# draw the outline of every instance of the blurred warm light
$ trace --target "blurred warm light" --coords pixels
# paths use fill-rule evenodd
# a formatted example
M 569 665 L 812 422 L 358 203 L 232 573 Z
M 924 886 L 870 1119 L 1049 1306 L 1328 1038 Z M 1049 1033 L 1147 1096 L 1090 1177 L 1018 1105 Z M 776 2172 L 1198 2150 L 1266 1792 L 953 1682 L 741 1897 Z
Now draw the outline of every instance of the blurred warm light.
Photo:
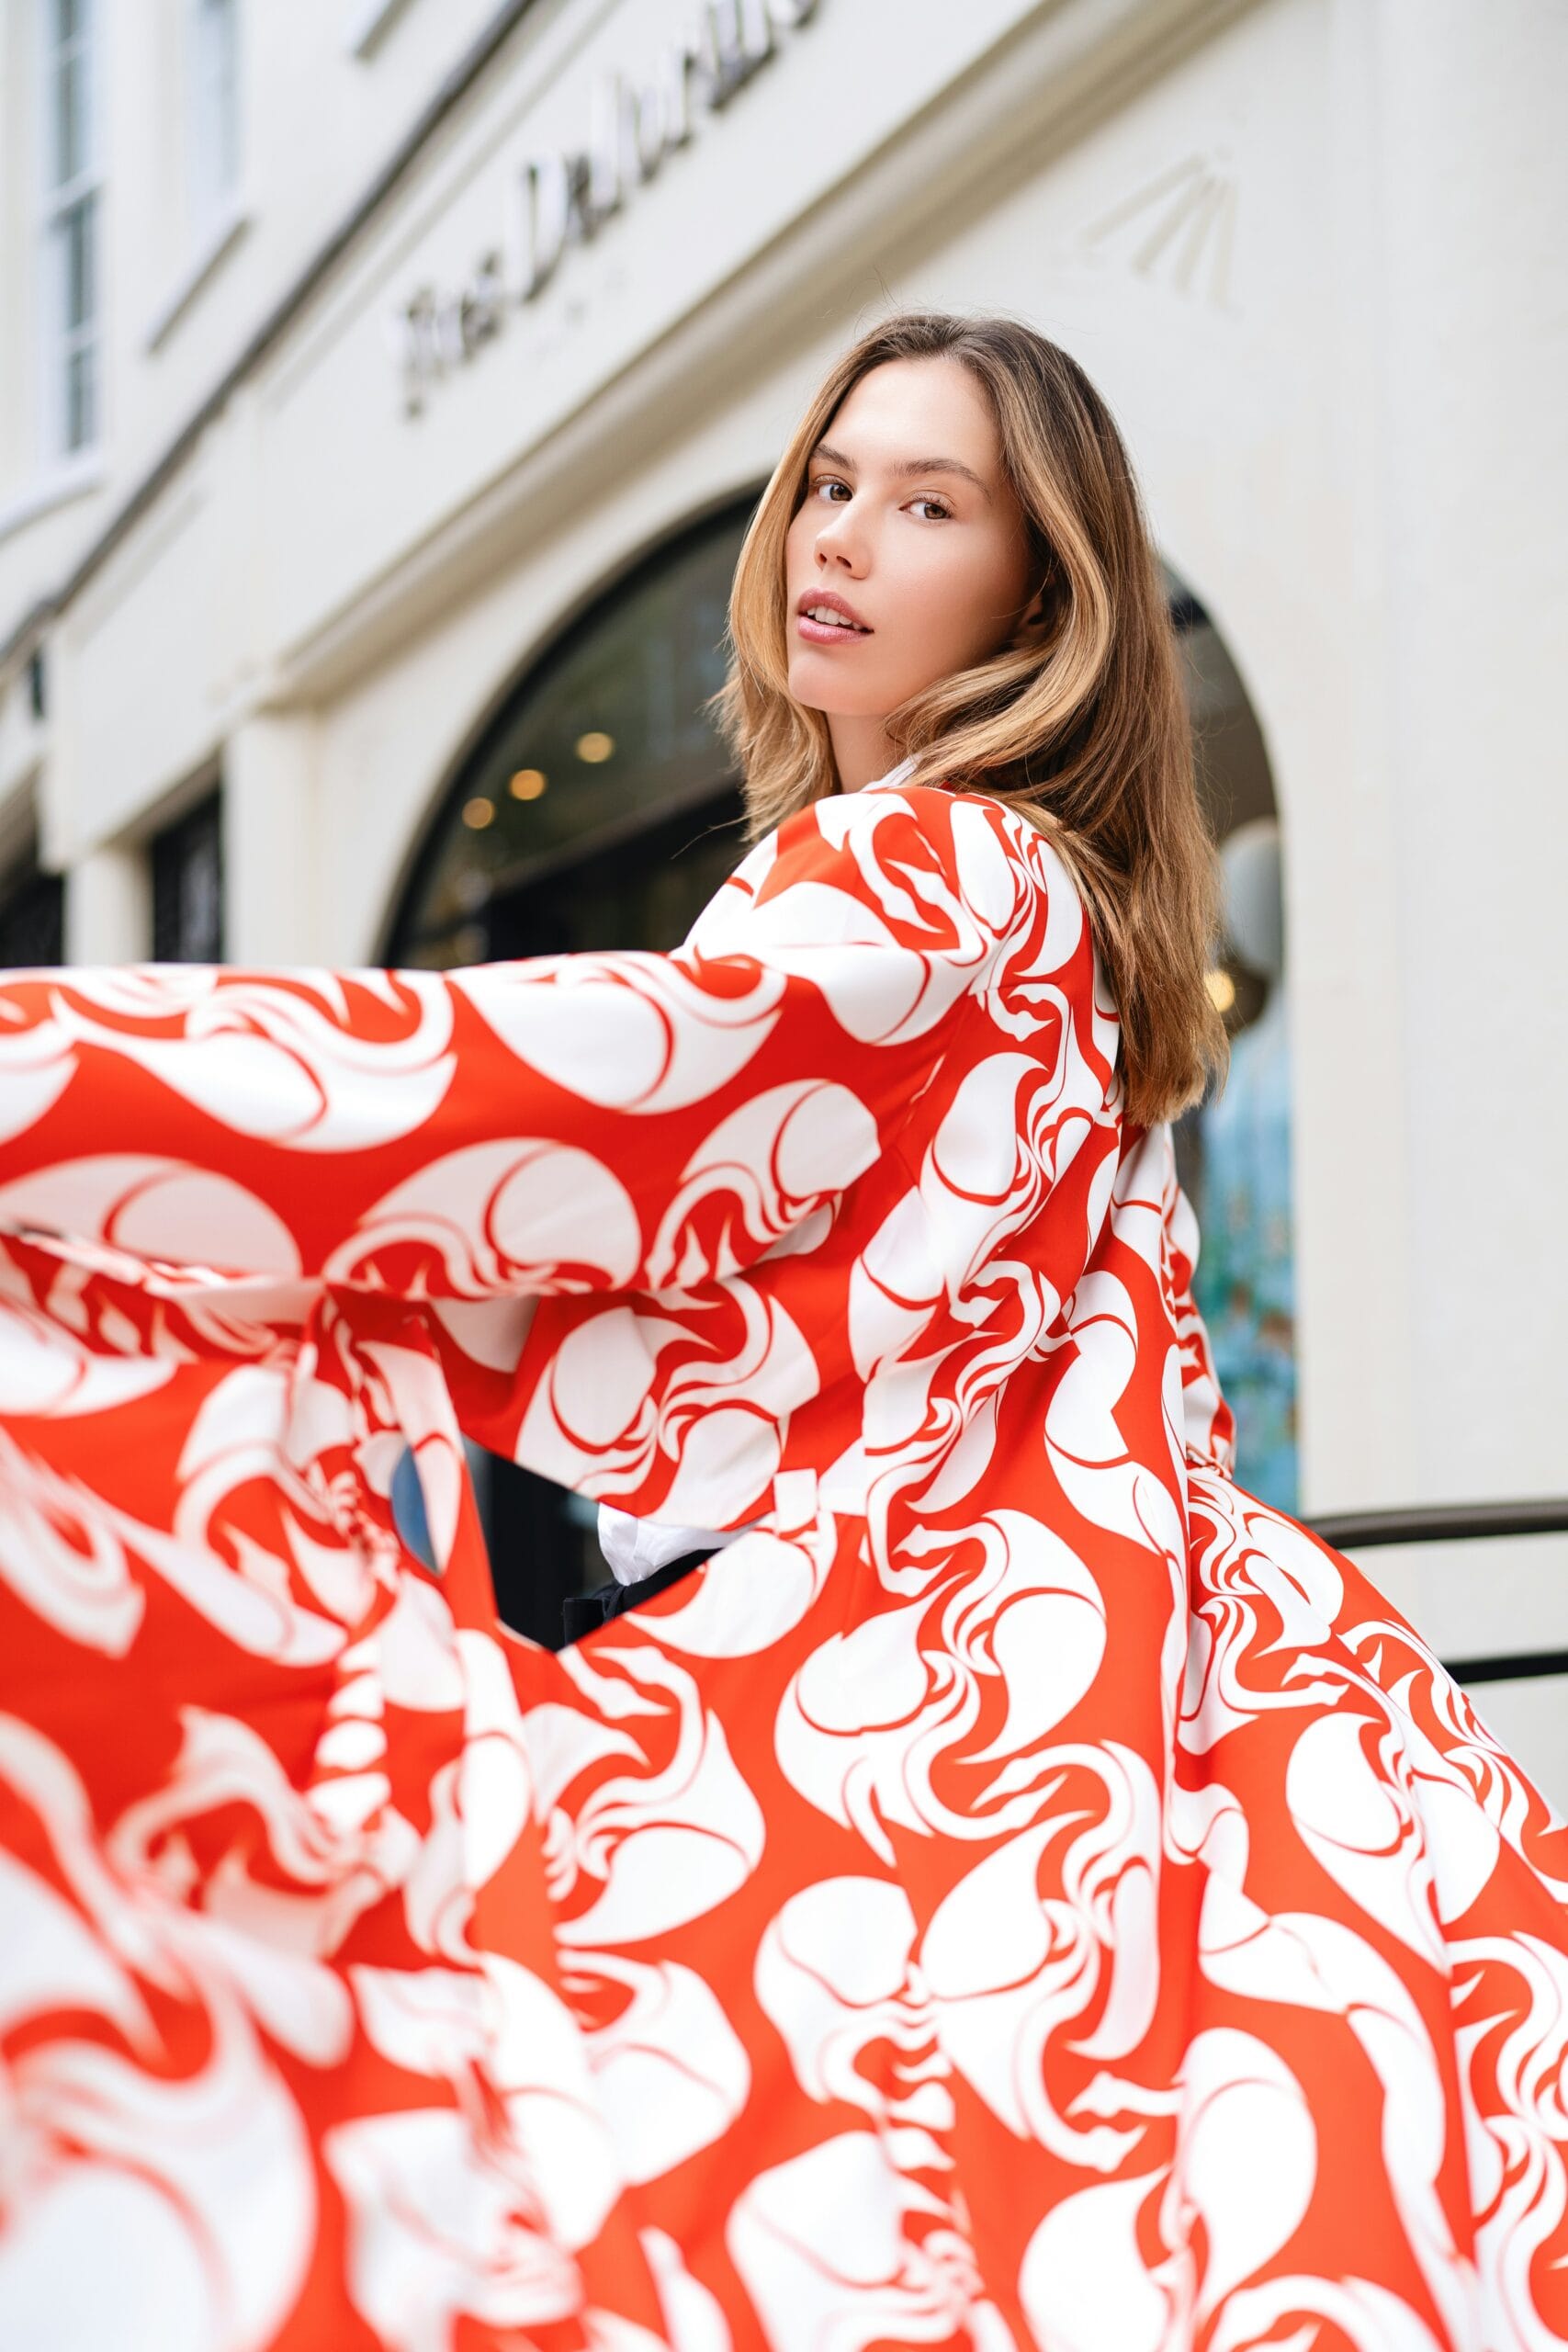
M 577 740 L 575 747 L 577 757 L 588 763 L 600 763 L 609 759 L 613 754 L 615 748 L 614 739 L 607 733 L 591 729 Z
M 1213 1005 L 1222 1014 L 1230 1011 L 1235 1002 L 1236 991 L 1235 980 L 1231 974 L 1223 967 L 1217 967 L 1207 972 L 1205 984 Z
M 547 780 L 545 773 L 536 768 L 523 768 L 513 774 L 510 779 L 509 789 L 512 797 L 521 801 L 532 801 L 541 797 L 547 788 Z
M 481 830 L 491 823 L 496 813 L 493 802 L 487 797 L 479 797 L 468 800 L 465 805 L 462 813 L 464 824 L 474 830 Z

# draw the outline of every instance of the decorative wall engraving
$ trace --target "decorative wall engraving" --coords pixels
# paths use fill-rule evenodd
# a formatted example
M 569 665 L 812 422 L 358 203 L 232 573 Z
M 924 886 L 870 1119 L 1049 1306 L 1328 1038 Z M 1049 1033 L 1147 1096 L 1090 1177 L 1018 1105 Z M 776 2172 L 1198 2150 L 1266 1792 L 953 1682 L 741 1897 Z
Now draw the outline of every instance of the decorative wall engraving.
M 1081 247 L 1096 259 L 1114 251 L 1141 275 L 1160 279 L 1183 295 L 1204 300 L 1222 311 L 1235 311 L 1233 272 L 1238 189 L 1222 157 L 1191 154 L 1152 177 L 1090 223 L 1081 234 Z

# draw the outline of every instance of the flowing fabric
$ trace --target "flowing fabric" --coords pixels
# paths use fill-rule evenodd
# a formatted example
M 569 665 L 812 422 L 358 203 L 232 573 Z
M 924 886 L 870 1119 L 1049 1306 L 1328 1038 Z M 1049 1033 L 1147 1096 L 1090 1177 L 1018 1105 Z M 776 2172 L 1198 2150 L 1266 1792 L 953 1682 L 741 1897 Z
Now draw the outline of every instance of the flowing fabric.
M 0 986 L 0 2051 L 4 2064 L 0 2345 L 257 2352 L 263 2347 L 851 2352 L 912 2345 L 1014 2352 L 1551 2346 L 1568 2339 L 1568 1836 L 1420 1640 L 1345 1558 L 1233 1483 L 1229 1424 L 1190 1290 L 1197 1243 L 1168 1133 L 1123 1118 L 1116 1023 L 1072 878 L 1046 840 L 998 803 L 897 778 L 797 814 L 749 854 L 678 951 L 544 958 L 449 974 L 156 968 L 23 974 Z M 741 1533 L 696 1570 L 555 1655 L 497 1623 L 462 1437 L 643 1518 Z M 416 1450 L 438 1566 L 400 1544 L 388 1496 L 405 1443 Z

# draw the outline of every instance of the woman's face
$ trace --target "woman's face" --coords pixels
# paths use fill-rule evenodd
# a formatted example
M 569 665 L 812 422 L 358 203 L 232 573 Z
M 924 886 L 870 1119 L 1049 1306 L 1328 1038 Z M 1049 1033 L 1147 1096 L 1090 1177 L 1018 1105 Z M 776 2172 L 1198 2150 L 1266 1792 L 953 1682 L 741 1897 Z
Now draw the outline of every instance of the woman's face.
M 1033 587 L 1024 517 L 1002 471 L 999 437 L 981 388 L 964 364 L 946 356 L 886 362 L 860 379 L 844 398 L 810 458 L 805 497 L 788 529 L 785 550 L 790 695 L 827 716 L 840 785 L 851 790 L 886 773 L 898 756 L 882 730 L 883 717 L 922 688 L 985 660 L 1017 634 Z M 810 608 L 825 600 L 859 627 L 810 618 Z

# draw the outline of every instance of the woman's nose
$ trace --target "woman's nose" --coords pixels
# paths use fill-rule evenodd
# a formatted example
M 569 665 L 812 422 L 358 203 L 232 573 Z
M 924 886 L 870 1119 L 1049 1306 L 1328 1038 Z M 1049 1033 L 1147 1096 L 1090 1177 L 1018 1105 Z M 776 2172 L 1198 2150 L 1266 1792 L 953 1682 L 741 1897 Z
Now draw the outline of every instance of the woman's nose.
M 863 559 L 863 536 L 859 526 L 852 520 L 847 511 L 842 511 L 832 522 L 822 526 L 817 535 L 816 550 L 819 560 L 829 565 L 840 564 L 852 570 L 857 569 Z

